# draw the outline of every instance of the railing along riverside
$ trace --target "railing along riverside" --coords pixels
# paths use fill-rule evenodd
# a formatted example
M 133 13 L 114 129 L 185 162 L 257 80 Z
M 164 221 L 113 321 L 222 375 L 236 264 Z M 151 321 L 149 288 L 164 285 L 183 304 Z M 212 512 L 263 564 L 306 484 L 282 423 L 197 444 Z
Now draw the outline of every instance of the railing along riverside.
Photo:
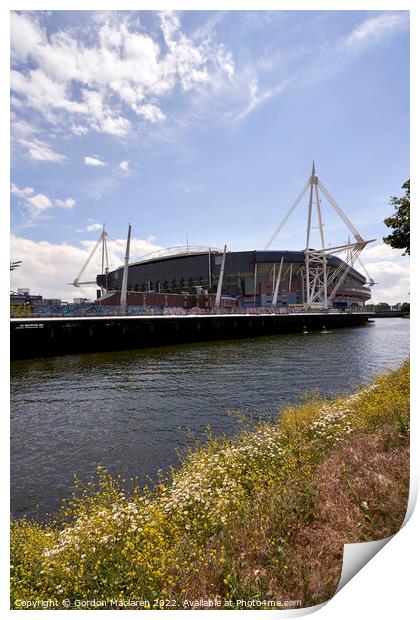
M 272 308 L 261 307 L 203 308 L 198 307 L 188 308 L 176 307 L 114 306 L 100 306 L 93 304 L 89 306 L 70 305 L 62 307 L 56 306 L 42 306 L 32 310 L 27 307 L 11 306 L 11 318 L 72 318 L 81 317 L 85 318 L 94 317 L 143 316 L 201 316 L 224 315 L 244 315 L 248 316 L 269 315 L 278 315 L 304 313 L 321 313 L 330 314 L 367 312 L 362 308 L 342 309 L 332 308 L 327 310 L 322 308 L 310 308 L 303 305 L 291 305 L 286 307 Z

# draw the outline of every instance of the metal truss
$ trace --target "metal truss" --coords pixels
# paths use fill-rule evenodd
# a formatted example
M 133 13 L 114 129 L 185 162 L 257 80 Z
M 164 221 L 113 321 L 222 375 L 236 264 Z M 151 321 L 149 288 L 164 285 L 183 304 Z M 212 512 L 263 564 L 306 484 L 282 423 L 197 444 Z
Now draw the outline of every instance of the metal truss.
M 312 172 L 302 191 L 277 228 L 264 249 L 268 249 L 300 202 L 309 188 L 309 195 L 306 238 L 304 273 L 305 289 L 304 294 L 306 306 L 317 308 L 321 307 L 326 309 L 331 306 L 333 300 L 350 270 L 367 244 L 375 240 L 365 240 L 346 215 L 319 179 L 315 171 L 315 164 L 313 163 Z M 348 230 L 354 236 L 354 243 L 349 238 L 348 243 L 332 248 L 325 248 L 324 226 L 321 208 L 320 191 L 339 216 Z M 320 246 L 318 250 L 311 248 L 311 234 L 313 226 L 312 220 L 316 218 Z M 333 253 L 338 254 L 344 253 L 344 257 L 338 267 L 334 268 L 328 265 L 328 256 Z M 373 280 L 368 276 L 369 284 L 373 285 Z M 312 217 L 315 210 L 316 216 Z
M 305 273 L 306 289 L 305 300 L 307 305 L 312 306 L 315 304 L 320 304 L 325 305 L 321 300 L 325 301 L 326 271 L 326 260 L 327 258 L 324 252 L 320 251 L 314 251 L 306 249 L 304 253 L 305 255 Z

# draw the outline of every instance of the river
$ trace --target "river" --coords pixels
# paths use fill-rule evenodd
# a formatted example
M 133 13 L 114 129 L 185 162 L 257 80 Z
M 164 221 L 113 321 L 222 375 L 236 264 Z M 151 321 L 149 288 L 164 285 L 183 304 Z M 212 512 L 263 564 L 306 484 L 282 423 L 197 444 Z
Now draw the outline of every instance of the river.
M 98 465 L 104 465 L 111 473 L 129 477 L 138 476 L 140 482 L 178 462 L 177 452 L 196 438 L 203 439 L 208 425 L 215 434 L 231 434 L 241 427 L 240 417 L 257 419 L 274 417 L 285 404 L 300 402 L 304 395 L 319 389 L 321 394 L 332 395 L 351 390 L 358 383 L 369 380 L 377 373 L 398 367 L 409 355 L 409 319 L 376 319 L 363 327 L 334 330 L 330 333 L 291 334 L 244 340 L 191 344 L 143 350 L 57 357 L 13 362 L 11 366 L 11 512 L 16 518 L 25 514 L 39 519 L 58 508 L 62 500 L 71 494 L 73 475 L 84 481 L 93 475 Z

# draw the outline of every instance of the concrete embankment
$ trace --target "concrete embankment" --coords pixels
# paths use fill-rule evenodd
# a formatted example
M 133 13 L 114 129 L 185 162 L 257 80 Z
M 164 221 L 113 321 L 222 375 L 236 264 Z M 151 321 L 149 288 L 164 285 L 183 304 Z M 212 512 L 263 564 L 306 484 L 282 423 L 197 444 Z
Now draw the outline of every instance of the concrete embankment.
M 367 313 L 338 313 L 334 314 L 318 313 L 298 313 L 300 314 L 263 315 L 231 315 L 139 316 L 48 318 L 33 318 L 11 319 L 11 359 L 18 359 L 105 351 L 124 350 L 202 341 L 234 339 L 308 331 L 327 330 L 361 325 L 367 323 L 371 315 Z

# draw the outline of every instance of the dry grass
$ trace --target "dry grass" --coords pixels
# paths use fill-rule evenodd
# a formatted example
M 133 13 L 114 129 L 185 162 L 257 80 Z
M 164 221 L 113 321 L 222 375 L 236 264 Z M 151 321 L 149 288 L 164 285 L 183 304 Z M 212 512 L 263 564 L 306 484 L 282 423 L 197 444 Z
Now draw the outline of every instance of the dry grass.
M 313 523 L 299 530 L 288 551 L 292 565 L 301 567 L 301 573 L 306 575 L 305 591 L 298 579 L 295 585 L 296 598 L 301 598 L 314 603 L 327 599 L 335 592 L 341 572 L 343 544 L 379 540 L 397 532 L 403 522 L 408 501 L 409 479 L 409 450 L 407 442 L 401 440 L 393 428 L 379 430 L 369 435 L 356 434 L 348 443 L 334 451 L 319 468 L 313 480 L 318 492 L 318 506 Z M 388 443 L 391 438 L 393 442 L 392 450 Z
M 409 478 L 409 447 L 392 426 L 382 428 L 370 434 L 357 433 L 345 444 L 336 448 L 316 470 L 312 479 L 305 484 L 300 480 L 289 480 L 288 491 L 273 487 L 269 496 L 257 498 L 247 517 L 230 526 L 229 538 L 222 535 L 211 545 L 213 560 L 210 565 L 200 565 L 196 578 L 189 581 L 188 588 L 191 597 L 208 598 L 216 592 L 222 595 L 248 599 L 258 597 L 280 600 L 300 600 L 304 606 L 316 604 L 330 598 L 336 590 L 341 573 L 343 544 L 382 539 L 398 531 L 404 518 L 408 500 Z M 220 571 L 220 559 L 225 556 L 225 571 Z M 225 572 L 229 580 L 222 579 Z

